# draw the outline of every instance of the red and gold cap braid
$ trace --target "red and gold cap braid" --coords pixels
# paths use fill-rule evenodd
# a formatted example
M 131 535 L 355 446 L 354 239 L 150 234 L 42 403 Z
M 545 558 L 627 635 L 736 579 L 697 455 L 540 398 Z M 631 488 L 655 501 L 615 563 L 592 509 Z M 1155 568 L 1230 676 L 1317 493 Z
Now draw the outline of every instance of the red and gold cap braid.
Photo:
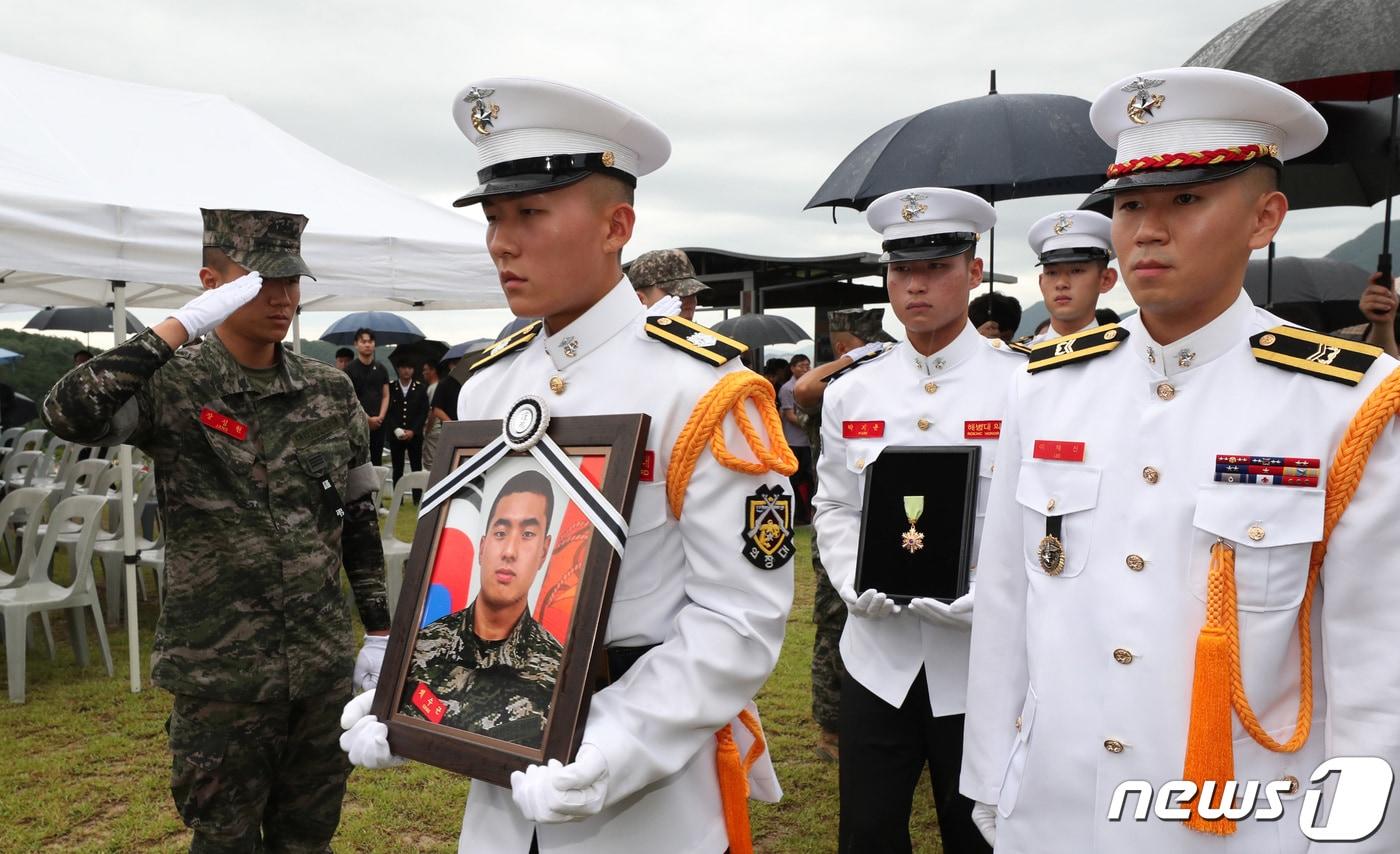
M 1112 164 L 1107 170 L 1107 177 L 1114 178 L 1140 171 L 1203 166 L 1234 162 L 1245 162 L 1264 157 L 1278 158 L 1278 146 L 1274 144 L 1249 144 L 1245 145 L 1199 151 L 1150 155 Z

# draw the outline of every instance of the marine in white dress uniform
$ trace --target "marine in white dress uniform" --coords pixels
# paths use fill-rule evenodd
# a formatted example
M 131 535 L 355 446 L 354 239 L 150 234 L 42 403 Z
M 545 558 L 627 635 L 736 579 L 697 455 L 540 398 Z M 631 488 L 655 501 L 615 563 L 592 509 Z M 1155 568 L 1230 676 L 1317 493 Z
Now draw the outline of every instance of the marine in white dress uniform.
M 976 196 L 956 190 L 920 188 L 885 195 L 868 208 L 869 224 L 884 237 L 891 305 L 910 337 L 884 352 L 868 356 L 831 379 L 824 395 L 815 530 L 826 571 L 850 609 L 839 648 L 849 673 L 842 686 L 840 755 L 841 851 L 908 851 L 910 798 L 927 763 L 946 851 L 988 850 L 970 819 L 972 803 L 956 795 L 973 596 L 969 594 L 949 605 L 924 598 L 901 610 L 875 591 L 854 590 L 866 469 L 887 446 L 980 445 L 979 514 L 985 502 L 1007 389 L 1027 360 L 1001 341 L 982 337 L 967 319 L 967 296 L 980 282 L 981 262 L 973 257 L 978 235 L 996 222 L 993 208 Z M 957 548 L 957 544 L 929 543 L 930 548 Z
M 501 340 L 467 370 L 457 414 L 463 420 L 500 419 L 523 394 L 543 398 L 554 417 L 646 412 L 651 418 L 645 456 L 605 636 L 613 682 L 593 696 L 578 757 L 569 766 L 535 766 L 513 777 L 510 789 L 475 780 L 470 791 L 460 839 L 460 851 L 525 854 L 535 842 L 541 852 L 717 852 L 747 849 L 747 815 L 743 814 L 742 841 L 728 834 L 717 767 L 717 732 L 729 723 L 741 757 L 755 740 L 745 724 L 757 725 L 751 701 L 776 665 L 793 593 L 793 504 L 784 484 L 796 464 L 783 441 L 770 383 L 739 365 L 743 345 L 679 317 L 649 316 L 618 264 L 615 284 L 567 324 L 552 329 L 547 317 Z M 530 278 L 520 238 L 531 226 L 505 218 L 531 215 L 529 198 L 547 199 L 599 173 L 628 185 L 663 164 L 670 151 L 665 135 L 643 117 L 591 93 L 544 81 L 507 78 L 478 82 L 459 95 L 457 121 L 478 150 L 481 185 L 458 204 L 486 201 L 488 246 L 504 278 Z M 732 402 L 719 422 L 698 431 L 686 425 L 701 399 L 728 389 Z M 781 794 L 766 753 L 748 772 L 753 797 L 775 801 Z M 702 446 L 691 469 L 673 457 L 686 455 L 684 439 Z M 752 445 L 735 422 L 741 412 L 762 441 Z M 506 281 L 508 299 L 524 292 Z M 719 433 L 725 449 L 709 443 Z
M 1038 220 L 1028 232 L 1028 242 L 1041 268 L 1038 283 L 1044 304 L 1050 315 L 1050 324 L 1044 331 L 1021 342 L 1033 347 L 1052 339 L 1088 330 L 1098 325 L 1095 315 L 1099 297 L 1109 292 L 1117 282 L 1118 272 L 1108 265 L 1113 257 L 1111 238 L 1111 219 L 1099 213 L 1086 210 L 1056 211 Z
M 1241 293 L 1249 251 L 1268 245 L 1286 210 L 1273 170 L 1322 141 L 1326 124 L 1307 102 L 1275 84 L 1224 70 L 1183 68 L 1148 73 L 1112 84 L 1091 108 L 1094 127 L 1118 152 L 1106 189 L 1114 194 L 1113 241 L 1140 315 L 1035 349 L 1008 402 L 980 557 L 961 791 L 978 802 L 978 818 L 994 816 L 997 852 L 1045 854 L 1318 851 L 1300 831 L 1299 814 L 1310 776 L 1325 756 L 1373 755 L 1400 762 L 1400 656 L 1394 654 L 1400 607 L 1400 439 L 1385 407 L 1359 486 L 1331 536 L 1318 586 L 1309 588 L 1309 554 L 1324 535 L 1324 504 L 1356 481 L 1355 456 L 1337 456 L 1348 423 L 1397 365 L 1376 348 L 1285 326 Z M 1109 820 L 1111 798 L 1123 781 L 1142 780 L 1154 787 L 1181 778 L 1216 793 L 1189 804 L 1190 821 L 1132 818 L 1139 798 L 1129 797 L 1124 821 Z M 1216 819 L 1209 811 L 1228 781 L 1286 781 L 1280 820 Z M 1351 851 L 1400 851 L 1400 820 L 1392 819 Z

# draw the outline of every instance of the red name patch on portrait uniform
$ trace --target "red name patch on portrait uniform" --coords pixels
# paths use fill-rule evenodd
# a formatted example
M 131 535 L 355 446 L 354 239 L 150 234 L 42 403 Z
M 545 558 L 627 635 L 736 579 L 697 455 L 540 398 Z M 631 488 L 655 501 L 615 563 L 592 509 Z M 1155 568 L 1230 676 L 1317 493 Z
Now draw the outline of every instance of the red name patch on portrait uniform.
M 985 421 L 965 421 L 965 439 L 999 439 L 1001 428 L 1001 420 L 987 420 Z
M 652 482 L 654 479 L 655 455 L 653 450 L 648 450 L 644 452 L 641 464 L 639 478 L 640 482 Z
M 412 695 L 413 704 L 431 723 L 440 723 L 446 712 L 446 706 L 431 690 L 426 684 L 420 682 Z
M 1046 440 L 1035 440 L 1033 458 L 1048 460 L 1078 462 L 1084 462 L 1085 443 L 1081 442 Z
M 248 432 L 248 427 L 226 415 L 217 412 L 205 406 L 200 413 L 200 420 L 204 425 L 230 436 L 241 441 L 246 439 Z
M 843 438 L 882 438 L 885 431 L 885 421 L 843 421 Z

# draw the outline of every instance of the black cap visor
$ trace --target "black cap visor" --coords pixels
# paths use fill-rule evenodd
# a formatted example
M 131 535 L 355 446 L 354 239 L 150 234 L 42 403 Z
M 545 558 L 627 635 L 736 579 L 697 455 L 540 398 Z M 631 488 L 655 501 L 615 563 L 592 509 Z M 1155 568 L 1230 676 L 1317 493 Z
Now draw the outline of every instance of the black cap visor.
M 476 203 L 488 197 L 552 191 L 570 185 L 592 174 L 606 174 L 634 187 L 637 179 L 631 174 L 607 164 L 612 159 L 610 154 L 594 154 L 553 155 L 527 158 L 495 164 L 478 171 L 477 176 L 480 185 L 454 201 L 453 206 L 460 207 Z
M 1094 191 L 1080 209 L 1084 209 L 1101 194 L 1110 194 L 1130 190 L 1213 182 L 1235 176 L 1257 165 L 1268 165 L 1281 172 L 1282 163 L 1274 158 L 1265 157 L 1253 160 L 1196 167 L 1147 170 L 1131 173 L 1110 179 Z
M 934 260 L 958 255 L 977 245 L 978 235 L 973 232 L 956 232 L 916 236 L 885 241 L 882 245 L 883 252 L 878 263 L 887 264 L 909 261 Z
M 1110 260 L 1109 254 L 1106 250 L 1096 247 L 1067 247 L 1048 251 L 1041 254 L 1038 259 L 1037 266 L 1061 263 L 1089 261 L 1102 261 L 1106 262 Z

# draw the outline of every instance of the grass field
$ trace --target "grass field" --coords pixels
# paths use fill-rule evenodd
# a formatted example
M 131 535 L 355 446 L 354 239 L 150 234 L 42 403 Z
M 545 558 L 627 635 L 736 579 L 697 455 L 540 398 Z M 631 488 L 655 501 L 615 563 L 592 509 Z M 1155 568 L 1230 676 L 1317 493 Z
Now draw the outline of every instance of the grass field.
M 169 763 L 164 727 L 171 697 L 146 681 L 140 694 L 129 693 L 125 628 L 109 631 L 117 677 L 107 678 L 89 625 L 92 665 L 79 670 L 61 616 L 54 619 L 57 661 L 50 663 L 41 647 L 28 653 L 28 702 L 20 706 L 0 705 L 0 852 L 45 851 L 182 851 L 190 838 L 177 817 L 168 791 Z M 786 794 L 781 804 L 751 804 L 756 849 L 767 852 L 834 852 L 838 817 L 836 766 L 818 759 L 813 749 L 817 732 L 810 715 L 810 654 L 815 630 L 810 620 L 813 587 L 808 530 L 799 531 L 796 595 L 779 664 L 758 700 L 776 767 Z M 386 771 L 357 771 L 352 775 L 334 848 L 338 851 L 389 852 L 455 851 L 468 784 L 464 778 L 426 765 L 413 763 Z M 916 852 L 939 852 L 935 818 L 927 785 L 917 792 L 912 826 Z M 143 662 L 149 653 L 156 608 L 152 599 L 141 606 Z

